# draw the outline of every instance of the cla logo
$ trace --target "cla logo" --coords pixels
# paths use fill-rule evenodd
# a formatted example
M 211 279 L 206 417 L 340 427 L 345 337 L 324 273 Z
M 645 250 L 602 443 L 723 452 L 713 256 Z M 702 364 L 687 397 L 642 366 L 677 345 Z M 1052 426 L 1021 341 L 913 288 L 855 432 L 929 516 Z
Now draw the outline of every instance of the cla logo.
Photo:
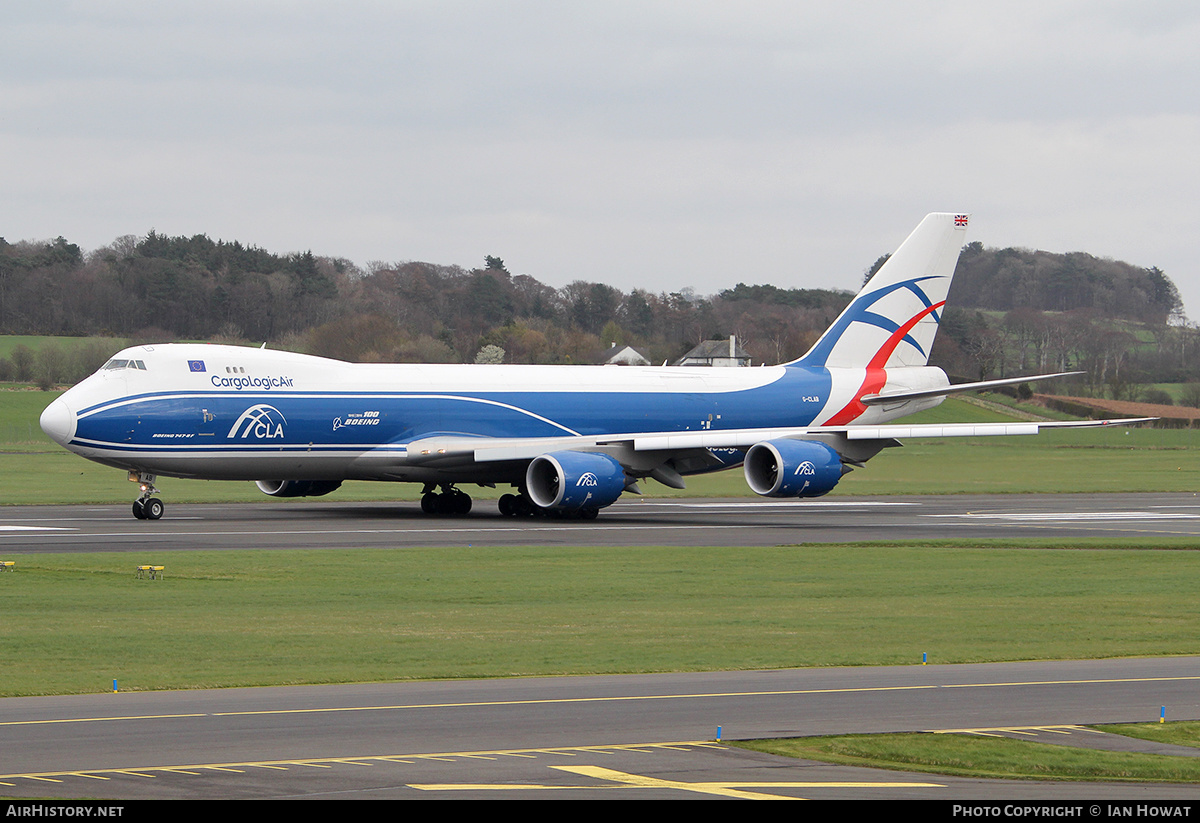
M 799 465 L 794 473 L 794 476 L 811 476 L 815 475 L 815 465 L 810 461 L 804 461 Z
M 244 439 L 252 435 L 256 439 L 272 439 L 284 437 L 283 424 L 287 422 L 282 413 L 271 405 L 259 404 L 245 410 L 230 429 L 227 437 L 231 439 L 237 437 Z
M 579 487 L 583 486 L 594 487 L 598 485 L 598 481 L 596 475 L 591 472 L 586 472 L 578 479 L 576 486 Z

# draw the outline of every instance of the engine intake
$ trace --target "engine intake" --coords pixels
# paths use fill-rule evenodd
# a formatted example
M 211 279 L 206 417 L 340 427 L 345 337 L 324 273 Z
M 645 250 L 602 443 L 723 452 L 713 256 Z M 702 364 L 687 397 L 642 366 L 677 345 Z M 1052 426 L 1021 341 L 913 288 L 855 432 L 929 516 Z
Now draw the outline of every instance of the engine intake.
M 572 451 L 562 451 L 542 455 L 531 461 L 526 474 L 526 489 L 531 499 L 542 508 L 566 511 L 575 511 L 586 508 L 597 509 L 609 506 L 619 498 L 627 485 L 624 470 L 618 461 L 604 454 Z
M 836 451 L 825 444 L 811 441 L 782 439 L 757 443 L 747 451 L 744 463 L 744 471 L 748 485 L 757 494 L 770 497 L 816 497 L 824 495 L 834 488 L 844 472 L 840 458 Z
M 259 490 L 268 495 L 275 497 L 291 497 L 320 496 L 331 493 L 341 486 L 341 481 L 302 481 L 260 480 L 255 482 Z

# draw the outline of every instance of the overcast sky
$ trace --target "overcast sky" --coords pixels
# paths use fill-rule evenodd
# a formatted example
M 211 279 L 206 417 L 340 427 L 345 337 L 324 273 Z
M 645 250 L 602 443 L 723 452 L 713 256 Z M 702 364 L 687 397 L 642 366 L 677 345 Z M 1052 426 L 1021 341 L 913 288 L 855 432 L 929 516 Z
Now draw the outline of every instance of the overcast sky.
M 1200 4 L 1193 0 L 969 2 L 580 2 L 508 0 L 501 2 L 223 2 L 0 0 L 4 38 L 0 59 L 0 234 L 11 242 L 63 236 L 89 250 L 147 230 L 241 241 L 279 253 L 308 250 L 357 262 L 420 260 L 475 268 L 489 254 L 557 288 L 580 278 L 630 290 L 715 292 L 739 282 L 856 289 L 873 260 L 894 248 L 929 211 L 972 211 L 971 240 L 1063 252 L 1082 251 L 1164 269 L 1182 291 L 1190 317 L 1200 320 L 1200 47 Z

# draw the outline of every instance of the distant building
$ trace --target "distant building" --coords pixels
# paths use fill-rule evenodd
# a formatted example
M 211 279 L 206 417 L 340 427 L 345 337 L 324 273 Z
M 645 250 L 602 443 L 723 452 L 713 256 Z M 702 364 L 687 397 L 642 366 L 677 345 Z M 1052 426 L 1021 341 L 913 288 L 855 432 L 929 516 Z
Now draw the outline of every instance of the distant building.
M 650 365 L 650 361 L 644 352 L 630 346 L 619 346 L 614 343 L 612 347 L 601 355 L 599 363 L 605 365 L 628 365 L 641 366 Z
M 752 358 L 736 343 L 736 336 L 732 336 L 727 340 L 714 340 L 706 341 L 697 346 L 676 362 L 675 366 L 749 366 Z

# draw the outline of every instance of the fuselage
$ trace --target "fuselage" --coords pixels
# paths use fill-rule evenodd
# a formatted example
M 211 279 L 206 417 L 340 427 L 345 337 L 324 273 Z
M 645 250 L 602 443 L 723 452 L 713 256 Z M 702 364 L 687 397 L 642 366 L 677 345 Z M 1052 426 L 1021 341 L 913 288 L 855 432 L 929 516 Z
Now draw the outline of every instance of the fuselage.
M 408 457 L 413 441 L 445 436 L 489 438 L 582 438 L 597 435 L 808 426 L 818 426 L 855 404 L 866 370 L 785 366 L 750 368 L 384 364 L 356 364 L 286 352 L 216 345 L 170 344 L 127 348 L 47 408 L 41 425 L 56 441 L 84 457 L 122 469 L 160 475 L 213 479 L 404 480 L 427 482 L 520 482 L 525 466 L 500 462 L 466 468 L 417 465 Z M 926 367 L 889 370 L 883 378 L 890 387 L 917 389 L 946 385 L 942 370 Z M 877 424 L 940 403 L 937 398 L 903 404 L 902 408 L 865 407 L 854 414 L 854 423 Z M 741 455 L 730 453 L 721 462 L 736 466 Z

